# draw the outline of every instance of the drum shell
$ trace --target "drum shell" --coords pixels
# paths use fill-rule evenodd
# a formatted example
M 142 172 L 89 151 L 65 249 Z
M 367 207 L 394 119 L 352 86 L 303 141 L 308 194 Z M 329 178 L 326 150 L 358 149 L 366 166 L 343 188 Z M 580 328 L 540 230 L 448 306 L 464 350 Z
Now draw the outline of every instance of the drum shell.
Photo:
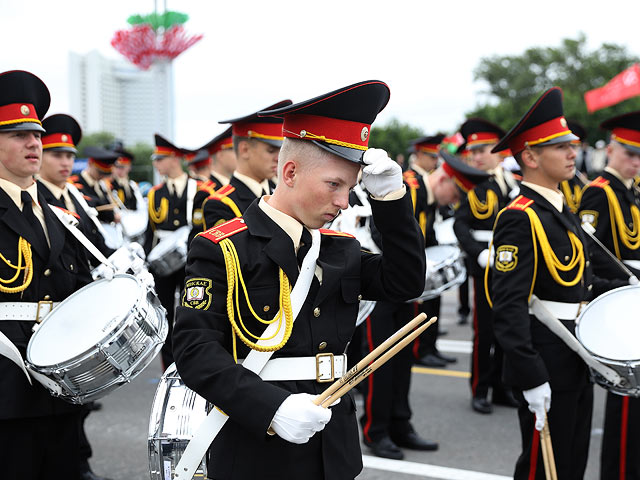
M 95 347 L 65 361 L 50 365 L 36 365 L 30 360 L 33 340 L 38 334 L 36 330 L 27 347 L 27 368 L 33 373 L 44 376 L 58 386 L 53 389 L 45 385 L 51 394 L 71 403 L 82 404 L 101 398 L 120 386 L 129 382 L 139 374 L 155 357 L 160 350 L 167 336 L 168 328 L 165 311 L 154 292 L 150 288 L 141 286 L 141 292 L 135 304 L 131 306 L 129 313 L 112 328 Z M 55 321 L 55 311 L 67 302 L 73 301 L 73 294 L 46 317 L 45 322 Z M 94 284 L 89 284 L 75 294 L 79 294 Z
M 622 332 L 617 331 L 620 327 L 619 320 L 628 318 L 630 326 L 638 322 L 633 306 L 640 302 L 640 286 L 627 286 L 614 289 L 599 296 L 583 309 L 576 321 L 576 338 L 594 359 L 617 372 L 622 379 L 622 384 L 614 385 L 593 369 L 592 374 L 595 381 L 604 388 L 616 394 L 628 396 L 640 397 L 640 358 L 611 358 L 602 354 L 591 342 L 588 330 L 596 325 L 600 330 L 597 336 L 607 342 L 615 342 L 610 345 L 618 346 L 619 342 L 629 340 L 633 343 L 637 341 L 637 329 L 635 333 L 628 329 Z M 632 302 L 626 305 L 620 302 L 628 295 L 632 295 Z M 633 355 L 623 354 L 632 357 L 640 357 L 640 354 Z M 606 314 L 602 314 L 603 308 Z M 614 318 L 616 322 L 614 326 Z
M 187 240 L 189 231 L 188 227 L 182 227 L 168 234 L 152 249 L 147 257 L 149 268 L 153 273 L 161 277 L 168 276 L 185 266 L 187 257 Z
M 151 409 L 148 438 L 149 465 L 152 480 L 170 480 L 181 457 L 189 441 L 210 410 L 210 404 L 203 398 L 187 387 L 182 381 L 173 363 L 163 375 L 160 380 Z M 205 458 L 195 472 L 194 478 L 207 478 L 206 459 Z
M 427 266 L 424 291 L 421 296 L 409 302 L 422 301 L 426 301 L 438 297 L 445 291 L 453 287 L 463 283 L 466 277 L 466 271 L 463 254 L 457 246 L 451 245 L 439 245 L 424 249 L 427 260 Z

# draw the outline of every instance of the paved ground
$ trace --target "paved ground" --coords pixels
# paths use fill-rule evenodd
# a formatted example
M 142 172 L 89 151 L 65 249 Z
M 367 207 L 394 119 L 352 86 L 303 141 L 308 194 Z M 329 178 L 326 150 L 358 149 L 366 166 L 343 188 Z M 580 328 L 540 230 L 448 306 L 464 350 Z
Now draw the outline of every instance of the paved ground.
M 520 445 L 516 412 L 512 409 L 498 406 L 492 415 L 478 415 L 471 410 L 468 384 L 469 354 L 464 352 L 469 344 L 459 342 L 471 340 L 471 327 L 456 325 L 456 300 L 455 291 L 444 295 L 442 318 L 443 324 L 450 332 L 442 338 L 443 350 L 447 350 L 458 358 L 458 363 L 444 369 L 420 369 L 414 372 L 411 395 L 415 427 L 423 436 L 441 443 L 438 452 L 407 452 L 405 462 L 379 462 L 377 458 L 368 456 L 367 448 L 363 446 L 365 468 L 357 480 L 404 480 L 427 479 L 470 480 L 502 480 L 511 476 Z M 92 465 L 96 473 L 108 476 L 114 480 L 149 480 L 147 446 L 147 436 L 149 412 L 158 380 L 161 373 L 158 359 L 130 384 L 121 388 L 102 400 L 103 410 L 90 414 L 87 424 L 87 431 L 94 450 Z M 604 392 L 597 386 L 591 448 L 586 480 L 597 480 L 604 401 Z

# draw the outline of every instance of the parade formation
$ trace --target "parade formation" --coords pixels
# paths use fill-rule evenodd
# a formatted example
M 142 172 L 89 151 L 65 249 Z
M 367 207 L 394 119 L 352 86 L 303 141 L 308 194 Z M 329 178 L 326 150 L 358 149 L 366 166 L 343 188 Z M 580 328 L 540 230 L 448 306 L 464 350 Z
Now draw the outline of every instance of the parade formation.
M 392 98 L 387 83 L 366 80 L 302 101 L 264 99 L 265 107 L 226 121 L 195 149 L 181 147 L 157 133 L 151 163 L 162 181 L 145 192 L 128 176 L 137 159 L 120 141 L 85 148 L 86 168 L 72 175 L 83 127 L 68 114 L 47 115 L 51 99 L 47 86 L 33 73 L 17 70 L 0 73 L 0 433 L 3 439 L 0 479 L 109 480 L 91 471 L 91 442 L 84 430 L 88 414 L 102 407 L 97 400 L 128 384 L 159 355 L 164 373 L 149 404 L 149 475 L 152 480 L 257 479 L 354 480 L 363 469 L 363 453 L 399 462 L 407 450 L 438 451 L 442 442 L 414 422 L 421 405 L 409 401 L 413 366 L 442 369 L 458 360 L 437 349 L 442 294 L 460 288 L 460 325 L 471 315 L 472 345 L 467 409 L 480 417 L 495 416 L 494 405 L 511 407 L 520 427 L 520 455 L 513 459 L 513 479 L 582 479 L 587 465 L 596 387 L 607 390 L 600 480 L 640 479 L 640 382 L 635 311 L 640 301 L 640 111 L 609 118 L 600 127 L 610 133 L 606 167 L 589 178 L 575 168 L 586 133 L 579 121 L 564 119 L 561 88 L 546 89 L 515 125 L 498 125 L 479 117 L 461 119 L 457 149 L 444 148 L 441 132 L 415 139 L 406 146 L 411 162 L 402 166 L 381 149 L 368 146 L 375 119 Z

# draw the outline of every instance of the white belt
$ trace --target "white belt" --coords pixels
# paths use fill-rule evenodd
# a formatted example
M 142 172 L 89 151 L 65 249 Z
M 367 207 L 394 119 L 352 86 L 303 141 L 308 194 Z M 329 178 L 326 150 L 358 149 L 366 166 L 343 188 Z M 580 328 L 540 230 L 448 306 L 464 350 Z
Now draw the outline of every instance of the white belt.
M 322 353 L 309 357 L 298 357 L 278 358 L 269 360 L 261 371 L 260 376 L 263 380 L 272 381 L 303 380 L 315 380 L 320 383 L 331 382 L 336 379 L 341 378 L 346 372 L 347 362 L 346 355 L 335 355 L 331 353 Z M 243 359 L 238 362 L 242 363 Z
M 4 320 L 23 321 L 36 321 L 40 322 L 53 308 L 57 306 L 60 302 L 42 301 L 38 302 L 0 302 L 0 321 Z
M 640 260 L 622 260 L 624 264 L 631 267 L 635 269 L 640 269 Z
M 492 240 L 493 234 L 492 230 L 471 230 L 471 235 L 476 241 L 489 243 Z
M 567 303 L 544 300 L 539 300 L 549 312 L 558 319 L 563 320 L 575 320 L 577 317 L 581 307 L 581 303 Z M 532 310 L 533 309 L 529 308 L 529 313 L 533 314 Z

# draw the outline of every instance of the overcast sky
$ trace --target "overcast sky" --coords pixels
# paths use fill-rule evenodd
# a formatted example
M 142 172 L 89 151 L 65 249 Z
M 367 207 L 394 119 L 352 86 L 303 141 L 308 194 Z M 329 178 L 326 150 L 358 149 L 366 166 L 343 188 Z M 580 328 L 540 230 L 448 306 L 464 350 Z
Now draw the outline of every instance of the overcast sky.
M 174 66 L 176 117 L 176 144 L 196 149 L 224 129 L 217 121 L 247 114 L 288 97 L 297 102 L 361 80 L 376 79 L 389 83 L 392 99 L 376 121 L 383 124 L 394 117 L 433 133 L 439 130 L 453 132 L 464 119 L 464 113 L 482 101 L 483 84 L 473 81 L 473 71 L 482 56 L 517 54 L 532 46 L 557 46 L 562 38 L 575 38 L 581 30 L 587 35 L 590 49 L 607 42 L 625 45 L 633 54 L 640 55 L 640 38 L 637 27 L 640 16 L 640 1 L 623 2 L 539 0 L 531 2 L 504 1 L 350 0 L 283 1 L 273 0 L 167 0 L 167 8 L 189 14 L 190 19 L 185 25 L 188 32 L 205 34 L 203 39 L 176 59 Z M 99 2 L 91 0 L 0 0 L 0 71 L 26 69 L 43 78 L 53 95 L 49 114 L 69 111 L 68 51 L 84 54 L 95 49 L 114 59 L 120 56 L 109 44 L 115 30 L 128 28 L 127 16 L 153 12 L 154 0 L 114 0 Z

